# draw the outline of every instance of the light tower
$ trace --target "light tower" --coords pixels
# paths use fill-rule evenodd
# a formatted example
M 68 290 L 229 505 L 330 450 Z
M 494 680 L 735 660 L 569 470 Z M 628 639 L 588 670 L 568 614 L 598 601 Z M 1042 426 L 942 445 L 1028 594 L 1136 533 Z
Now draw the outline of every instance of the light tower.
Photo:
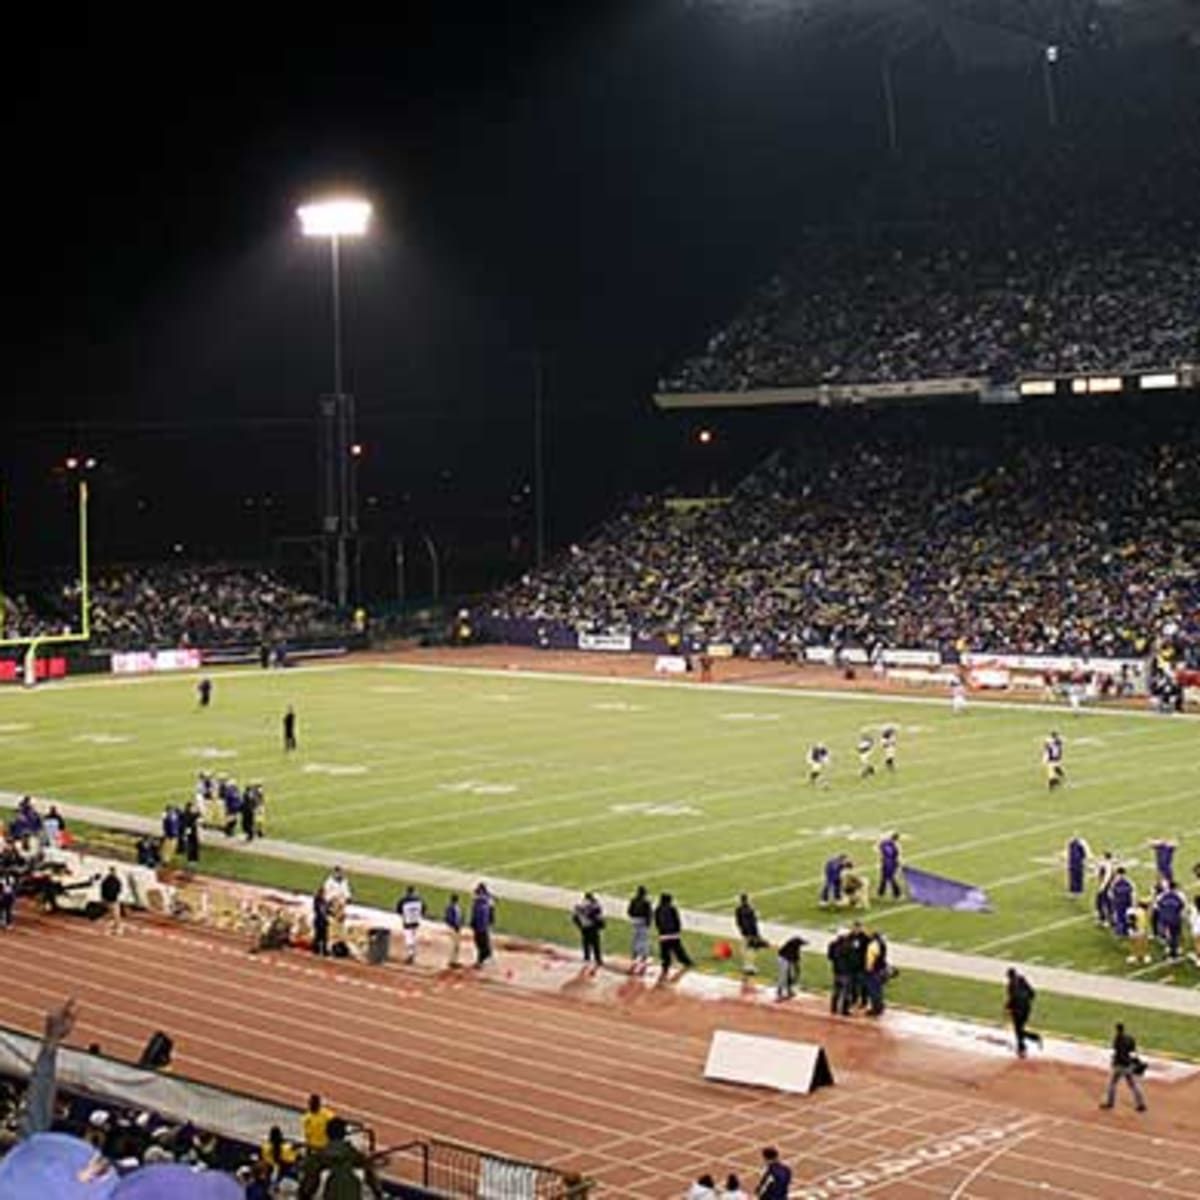
M 343 238 L 363 236 L 367 231 L 372 213 L 371 203 L 359 198 L 342 196 L 303 205 L 296 210 L 304 236 L 329 239 L 331 253 L 333 347 L 334 369 L 332 394 L 321 397 L 321 520 L 326 549 L 322 562 L 327 562 L 328 541 L 332 538 L 336 546 L 335 592 L 337 607 L 345 609 L 349 602 L 349 543 L 357 538 L 358 526 L 355 461 L 361 451 L 356 440 L 354 400 L 344 389 L 340 265 L 340 243 Z

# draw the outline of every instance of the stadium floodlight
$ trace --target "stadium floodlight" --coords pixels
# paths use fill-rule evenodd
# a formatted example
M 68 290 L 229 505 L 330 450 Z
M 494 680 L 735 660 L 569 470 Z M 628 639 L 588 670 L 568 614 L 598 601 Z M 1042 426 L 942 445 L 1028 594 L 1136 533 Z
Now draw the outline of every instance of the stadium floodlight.
M 373 208 L 369 202 L 356 198 L 332 198 L 327 200 L 307 204 L 299 207 L 297 213 L 304 235 L 314 237 L 328 237 L 361 236 L 367 232 Z
M 372 204 L 358 196 L 333 196 L 298 207 L 297 214 L 303 234 L 307 237 L 328 239 L 331 253 L 333 348 L 333 408 L 338 446 L 336 473 L 337 493 L 335 588 L 338 607 L 345 609 L 349 600 L 349 540 L 357 535 L 357 488 L 353 461 L 362 453 L 355 436 L 354 399 L 346 394 L 343 379 L 340 243 L 343 238 L 363 236 L 367 231 L 372 213 Z

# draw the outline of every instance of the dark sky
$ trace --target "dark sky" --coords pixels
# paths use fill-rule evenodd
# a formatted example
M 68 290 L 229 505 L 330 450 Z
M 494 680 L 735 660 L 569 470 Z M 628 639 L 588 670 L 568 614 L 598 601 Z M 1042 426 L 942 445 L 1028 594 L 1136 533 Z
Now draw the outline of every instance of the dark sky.
M 328 253 L 297 235 L 293 207 L 325 183 L 363 187 L 379 211 L 373 235 L 344 255 L 347 372 L 368 450 L 362 485 L 380 507 L 428 523 L 443 510 L 503 509 L 509 494 L 529 480 L 532 350 L 544 353 L 552 540 L 596 520 L 621 493 L 659 473 L 679 438 L 649 406 L 654 382 L 767 268 L 783 240 L 763 233 L 803 192 L 798 139 L 830 114 L 804 98 L 803 71 L 768 29 L 733 26 L 680 0 L 621 3 L 409 3 L 388 6 L 388 19 L 311 20 L 297 6 L 176 10 L 97 5 L 87 20 L 37 18 L 10 47 L 5 128 L 9 290 L 3 423 L 11 502 L 9 541 L 28 538 L 33 492 L 63 451 L 97 452 L 103 461 L 96 506 L 108 508 L 112 554 L 155 553 L 178 534 L 197 544 L 197 521 L 270 493 L 266 534 L 307 531 L 312 508 L 314 398 L 331 387 Z M 264 522 L 246 519 L 235 532 L 258 541 Z

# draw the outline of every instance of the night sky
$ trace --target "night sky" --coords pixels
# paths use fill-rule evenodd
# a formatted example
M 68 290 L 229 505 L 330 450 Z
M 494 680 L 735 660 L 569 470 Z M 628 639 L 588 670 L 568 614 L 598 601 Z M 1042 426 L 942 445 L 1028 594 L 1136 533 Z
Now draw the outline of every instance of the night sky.
M 347 385 L 357 398 L 365 456 L 361 494 L 385 525 L 441 523 L 454 538 L 473 527 L 529 538 L 509 499 L 530 481 L 533 354 L 541 353 L 546 379 L 547 485 L 552 543 L 586 528 L 632 488 L 666 480 L 682 434 L 649 403 L 655 380 L 724 317 L 786 242 L 786 220 L 773 238 L 762 223 L 796 205 L 803 185 L 795 146 L 821 108 L 803 104 L 804 74 L 763 28 L 743 28 L 674 0 L 568 6 L 560 3 L 390 5 L 388 20 L 312 22 L 295 7 L 173 11 L 97 5 L 88 21 L 39 18 L 10 49 L 4 111 L 9 284 L 3 433 L 8 563 L 56 555 L 59 541 L 45 501 L 53 465 L 67 452 L 96 453 L 103 465 L 93 489 L 100 559 L 155 557 L 180 540 L 191 553 L 253 552 L 279 533 L 308 533 L 315 513 L 315 397 L 332 386 L 328 250 L 298 236 L 294 206 L 329 184 L 361 187 L 377 206 L 375 231 L 344 255 Z
M 697 468 L 686 422 L 653 411 L 654 381 L 719 325 L 770 270 L 806 218 L 820 219 L 883 147 L 876 60 L 851 45 L 827 62 L 785 21 L 743 20 L 687 0 L 455 3 L 408 0 L 370 21 L 353 7 L 316 22 L 298 6 L 92 6 L 89 14 L 26 15 L 7 38 L 3 110 L 8 274 L 1 468 L 6 568 L 65 557 L 63 482 L 52 469 L 70 451 L 99 456 L 94 509 L 99 560 L 155 559 L 179 542 L 187 555 L 260 555 L 279 535 L 310 533 L 315 523 L 315 398 L 332 387 L 328 248 L 298 236 L 294 206 L 330 185 L 361 188 L 377 206 L 373 233 L 343 256 L 347 385 L 358 401 L 364 523 L 380 545 L 398 531 L 430 531 L 454 548 L 463 587 L 478 582 L 467 563 L 483 543 L 507 544 L 510 568 L 528 562 L 533 354 L 541 353 L 546 383 L 547 493 L 551 544 L 580 535 L 634 489 L 689 481 Z

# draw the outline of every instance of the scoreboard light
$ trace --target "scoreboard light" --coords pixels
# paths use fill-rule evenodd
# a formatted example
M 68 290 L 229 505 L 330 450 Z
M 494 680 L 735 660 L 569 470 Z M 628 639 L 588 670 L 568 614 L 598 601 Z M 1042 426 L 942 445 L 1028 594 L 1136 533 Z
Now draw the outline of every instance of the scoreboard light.
M 1057 390 L 1057 380 L 1030 379 L 1021 381 L 1019 385 L 1019 395 L 1024 396 L 1053 396 Z
M 1089 394 L 1110 394 L 1122 392 L 1124 385 L 1124 380 L 1119 376 L 1095 376 L 1091 377 L 1078 377 L 1071 379 L 1071 392 L 1076 395 Z
M 1139 377 L 1138 384 L 1140 390 L 1162 390 L 1175 389 L 1180 386 L 1180 379 L 1178 374 L 1174 372 L 1163 372 L 1143 375 Z

